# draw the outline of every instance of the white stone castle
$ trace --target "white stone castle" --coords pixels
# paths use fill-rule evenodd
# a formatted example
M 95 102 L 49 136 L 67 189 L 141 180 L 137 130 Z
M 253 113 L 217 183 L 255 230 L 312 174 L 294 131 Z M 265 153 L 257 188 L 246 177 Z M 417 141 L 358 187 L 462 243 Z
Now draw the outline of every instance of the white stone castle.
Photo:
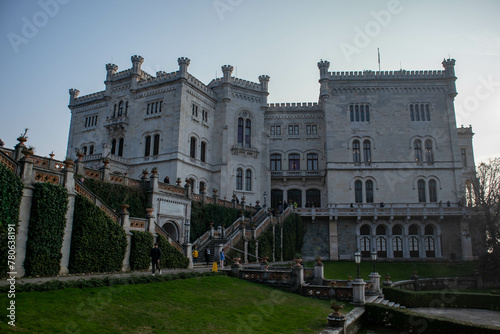
M 222 66 L 223 77 L 214 79 L 207 86 L 188 72 L 189 58 L 178 58 L 179 70 L 168 73 L 159 70 L 154 77 L 141 69 L 144 58 L 133 55 L 131 68 L 117 73 L 118 65 L 106 64 L 105 90 L 80 97 L 77 89 L 70 89 L 71 119 L 67 155 L 73 157 L 79 151 L 85 154 L 85 166 L 99 168 L 101 158 L 108 157 L 113 172 L 139 178 L 142 170 L 157 167 L 161 181 L 167 176 L 172 184 L 177 179 L 188 180 L 194 193 L 218 191 L 219 197 L 244 199 L 246 203 L 267 203 L 278 211 L 290 202 L 307 221 L 306 242 L 303 249 L 304 257 L 319 255 L 332 259 L 350 259 L 358 249 L 365 257 L 375 248 L 381 258 L 453 258 L 469 260 L 476 256 L 468 229 L 465 196 L 467 179 L 474 175 L 474 163 L 471 127 L 457 129 L 454 106 L 456 91 L 453 58 L 442 61 L 444 70 L 420 71 L 393 71 L 329 72 L 330 62 L 321 60 L 318 64 L 320 89 L 318 103 L 267 103 L 269 75 L 260 75 L 258 83 L 232 77 L 233 66 Z

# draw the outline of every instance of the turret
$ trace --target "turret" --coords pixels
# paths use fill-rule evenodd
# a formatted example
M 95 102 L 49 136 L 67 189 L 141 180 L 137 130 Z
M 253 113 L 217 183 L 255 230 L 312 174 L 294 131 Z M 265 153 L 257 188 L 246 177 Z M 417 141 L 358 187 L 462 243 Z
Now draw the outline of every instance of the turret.
M 320 71 L 320 80 L 328 77 L 328 71 L 330 64 L 330 62 L 328 61 L 320 60 L 317 64 Z
M 131 57 L 132 65 L 133 63 L 132 70 L 132 75 L 140 75 L 141 70 L 141 66 L 144 61 L 144 58 L 140 56 L 136 55 L 135 55 Z
M 118 68 L 118 66 L 114 64 L 109 63 L 107 64 L 106 65 L 106 72 L 107 70 L 106 82 L 111 81 L 113 77 L 113 75 L 117 72 Z
M 223 74 L 223 82 L 230 82 L 231 78 L 231 74 L 233 70 L 233 66 L 229 65 L 224 65 L 221 67 Z
M 268 75 L 263 75 L 259 76 L 259 81 L 261 85 L 261 90 L 264 92 L 268 92 L 268 85 L 270 78 Z
M 69 89 L 70 99 L 69 105 L 73 105 L 75 100 L 78 96 L 80 92 L 79 90 L 75 89 Z
M 457 95 L 456 85 L 455 82 L 457 78 L 456 79 L 454 68 L 455 64 L 455 60 L 453 59 L 444 59 L 442 63 L 443 67 L 445 68 L 445 72 L 448 79 L 449 87 L 449 93 L 448 95 L 453 98 Z
M 183 78 L 187 78 L 187 67 L 188 67 L 190 63 L 190 59 L 186 57 L 180 57 L 179 59 L 178 57 L 179 71 L 179 76 Z

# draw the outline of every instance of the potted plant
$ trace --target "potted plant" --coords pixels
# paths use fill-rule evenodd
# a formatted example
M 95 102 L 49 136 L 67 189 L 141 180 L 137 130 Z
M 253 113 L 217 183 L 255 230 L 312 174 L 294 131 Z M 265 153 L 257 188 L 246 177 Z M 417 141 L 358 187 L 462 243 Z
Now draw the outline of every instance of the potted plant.
M 121 211 L 125 213 L 129 212 L 126 210 L 130 207 L 129 206 L 128 204 L 121 204 L 120 207 L 121 207 Z
M 21 152 L 26 156 L 24 157 L 29 157 L 33 155 L 34 155 L 34 153 L 35 147 L 31 146 L 27 146 L 29 147 L 23 148 Z
M 320 256 L 318 254 L 315 258 L 316 262 L 316 265 L 322 265 L 321 259 L 322 260 Z
M 153 175 L 157 175 L 158 174 L 158 170 L 157 167 L 153 167 L 151 171 L 151 172 Z
M 143 175 L 146 176 L 149 174 L 149 173 L 147 169 L 143 169 L 142 172 Z
M 71 168 L 74 164 L 74 163 L 73 159 L 72 159 L 68 157 L 66 157 L 66 158 L 63 162 L 65 163 L 67 168 Z
M 153 216 L 154 208 L 150 206 L 149 206 L 147 207 L 146 208 L 146 216 L 149 217 Z
M 101 159 L 103 164 L 105 167 L 109 165 L 110 161 L 107 157 L 102 157 Z
M 180 177 L 177 177 L 176 182 L 178 187 L 179 186 L 180 186 L 182 182 Z
M 302 258 L 301 253 L 295 253 L 294 260 L 297 266 L 299 266 L 302 261 Z
M 331 301 L 330 308 L 331 308 L 335 311 L 331 314 L 337 317 L 343 316 L 342 315 L 340 311 L 340 310 L 344 308 L 344 303 L 341 302 L 334 299 L 332 300 Z

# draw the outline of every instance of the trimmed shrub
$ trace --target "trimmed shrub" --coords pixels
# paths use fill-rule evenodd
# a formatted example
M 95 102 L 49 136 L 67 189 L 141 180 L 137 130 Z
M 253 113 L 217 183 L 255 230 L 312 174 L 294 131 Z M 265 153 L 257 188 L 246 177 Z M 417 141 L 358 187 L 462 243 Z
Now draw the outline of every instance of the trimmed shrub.
M 69 269 L 71 273 L 102 272 L 111 272 L 121 270 L 127 246 L 127 241 L 125 233 L 122 227 L 110 218 L 100 209 L 81 195 L 76 195 L 75 206 Z
M 147 195 L 142 189 L 134 188 L 119 184 L 108 183 L 93 179 L 85 179 L 84 185 L 109 206 L 118 212 L 121 210 L 121 204 L 128 204 L 129 206 L 128 210 L 131 217 L 145 217 L 147 204 Z
M 305 233 L 305 229 L 301 216 L 295 213 L 293 213 L 288 216 L 283 225 L 283 252 L 283 256 L 284 260 L 292 260 L 295 256 L 296 253 L 301 253 Z
M 479 293 L 475 294 L 458 292 L 453 290 L 431 291 L 412 291 L 394 288 L 383 288 L 385 298 L 410 308 L 415 307 L 446 307 L 467 308 L 496 310 L 500 310 L 500 296 Z
M 406 309 L 396 308 L 378 304 L 365 304 L 365 312 L 362 318 L 364 323 L 385 326 L 389 325 L 393 328 L 411 333 L 456 333 L 479 334 L 488 334 L 499 333 L 498 328 L 492 326 L 475 324 L 436 316 L 426 315 Z
M 154 236 L 149 232 L 131 231 L 132 234 L 131 243 L 130 264 L 131 270 L 141 270 L 148 269 L 151 262 L 150 253 L 153 246 Z
M 161 250 L 162 254 L 160 260 L 160 268 L 188 268 L 189 264 L 189 259 L 176 248 L 169 243 L 163 236 L 159 235 L 158 234 L 157 241 Z
M 8 269 L 8 252 L 9 248 L 8 241 L 8 229 L 9 225 L 13 225 L 17 233 L 18 220 L 19 218 L 19 211 L 23 188 L 23 185 L 19 177 L 16 176 L 12 171 L 2 164 L 0 164 L 0 244 L 0 255 L 2 260 L 0 267 L 0 277 L 5 277 L 7 272 L 11 270 Z M 10 246 L 13 247 L 14 243 L 11 242 Z
M 27 276 L 50 276 L 57 275 L 60 270 L 60 263 L 62 256 L 61 250 L 63 241 L 64 231 L 66 224 L 66 215 L 68 208 L 68 194 L 66 189 L 61 186 L 47 183 L 38 183 L 34 185 L 27 244 L 26 257 L 24 264 Z

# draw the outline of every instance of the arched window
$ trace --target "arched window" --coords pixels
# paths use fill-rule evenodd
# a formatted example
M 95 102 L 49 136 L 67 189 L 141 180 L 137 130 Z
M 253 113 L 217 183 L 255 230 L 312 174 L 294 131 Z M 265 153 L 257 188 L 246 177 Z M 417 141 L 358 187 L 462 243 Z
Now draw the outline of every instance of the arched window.
M 196 139 L 195 137 L 191 137 L 190 140 L 190 157 L 194 159 L 196 158 Z
M 119 102 L 118 111 L 118 115 L 119 117 L 123 115 L 124 109 L 124 102 L 122 101 Z
M 206 186 L 205 182 L 199 182 L 199 193 L 202 194 L 206 192 Z
M 360 240 L 360 249 L 362 257 L 370 257 L 371 247 L 371 241 L 369 236 L 371 235 L 371 230 L 369 226 L 367 225 L 362 225 L 360 229 L 360 235 L 362 236 Z
M 414 148 L 415 160 L 417 162 L 422 162 L 422 144 L 420 140 L 415 140 L 414 144 Z
M 425 235 L 434 235 L 434 227 L 431 225 L 426 225 L 425 228 Z
M 242 186 L 243 180 L 243 170 L 240 168 L 238 168 L 236 172 L 236 190 L 242 190 L 243 188 L 243 184 Z
M 111 144 L 111 154 L 115 155 L 116 153 L 116 139 L 112 139 Z
M 362 203 L 362 183 L 360 180 L 356 180 L 355 183 L 355 203 Z
M 353 162 L 355 163 L 359 163 L 361 162 L 360 153 L 360 143 L 358 140 L 354 140 L 352 144 L 353 150 L 352 148 L 353 156 Z
M 245 190 L 247 191 L 251 191 L 252 189 L 252 171 L 249 169 L 247 169 L 245 173 Z
M 125 138 L 121 138 L 119 139 L 118 150 L 118 156 L 122 157 L 123 155 L 124 139 Z
M 89 153 L 90 155 L 94 154 L 94 145 L 90 145 L 89 148 Z
M 365 120 L 364 109 L 364 105 L 360 105 L 360 119 L 363 123 Z
M 402 234 L 402 229 L 400 225 L 395 225 L 393 228 L 393 244 L 392 242 L 393 248 L 393 254 L 395 258 L 402 258 L 403 256 L 403 242 L 402 237 L 400 237 Z
M 275 209 L 279 209 L 278 208 L 281 203 L 283 206 L 283 190 L 279 189 L 272 189 L 271 192 L 271 207 Z
M 117 105 L 115 102 L 113 112 L 113 116 L 111 117 L 115 118 L 117 114 Z
M 428 104 L 426 104 L 426 111 L 427 121 L 430 121 L 430 105 Z
M 87 146 L 83 146 L 82 151 L 84 152 L 82 152 L 85 156 L 87 153 Z
M 437 202 L 437 183 L 435 180 L 431 180 L 428 182 L 429 192 L 429 201 L 432 202 Z
M 415 236 L 411 236 L 409 239 L 409 249 L 410 257 L 419 257 L 419 249 L 418 238 Z
M 428 163 L 432 163 L 434 162 L 433 155 L 432 141 L 430 140 L 426 140 L 425 143 L 425 152 L 426 160 Z
M 293 153 L 291 155 L 290 153 L 288 157 L 289 159 L 289 170 L 293 171 L 294 170 L 300 170 L 300 158 L 299 154 Z
M 281 169 L 281 154 L 271 154 L 270 159 L 270 167 L 271 171 L 280 171 Z
M 377 255 L 380 257 L 387 257 L 387 251 L 386 247 L 387 245 L 387 241 L 386 237 L 377 237 L 376 240 L 376 247 Z M 376 235 L 379 236 L 385 236 L 387 233 L 386 227 L 383 225 L 378 225 L 376 229 Z
M 419 105 L 417 104 L 415 104 L 415 117 L 416 121 L 420 121 Z
M 421 116 L 421 120 L 424 121 L 425 121 L 425 115 L 424 104 L 421 104 L 420 106 Z
M 151 136 L 146 136 L 145 139 L 145 156 L 149 156 L 150 155 L 151 143 Z
M 386 227 L 383 225 L 378 225 L 376 229 L 376 235 L 385 235 L 387 234 L 386 230 L 387 231 Z
M 312 153 L 307 155 L 307 169 L 310 170 L 318 170 L 318 154 Z
M 238 134 L 237 132 L 238 139 L 238 143 L 239 145 L 243 145 L 243 141 L 244 127 L 244 119 L 240 117 L 239 119 L 238 117 Z
M 321 207 L 321 199 L 320 190 L 316 189 L 310 189 L 306 190 L 306 206 L 309 207 Z
M 411 121 L 414 121 L 415 120 L 414 115 L 413 103 L 412 105 L 411 103 L 410 108 L 410 113 Z
M 419 179 L 417 184 L 418 190 L 418 199 L 420 203 L 424 203 L 426 202 L 426 198 L 425 181 L 421 179 Z
M 363 225 L 362 227 L 361 225 L 360 231 L 360 235 L 369 235 L 371 234 L 371 230 L 369 226 L 367 225 Z
M 359 122 L 360 120 L 359 109 L 359 105 L 355 105 L 355 112 L 356 118 L 356 122 Z
M 251 121 L 250 119 L 246 119 L 245 124 L 245 143 L 246 147 L 251 147 Z
M 434 231 L 434 227 L 431 225 L 426 225 L 425 228 L 425 233 L 424 244 L 427 258 L 428 257 L 435 257 L 435 244 Z
M 206 162 L 206 142 L 202 141 L 201 144 L 200 160 L 203 162 Z
M 366 163 L 371 163 L 371 150 L 370 141 L 366 140 L 363 143 L 364 161 Z
M 373 203 L 374 199 L 373 185 L 373 181 L 369 180 L 368 179 L 365 183 L 365 188 L 366 202 L 369 203 Z
M 159 150 L 160 136 L 161 135 L 157 134 L 155 136 L 154 134 L 153 151 L 153 155 L 157 155 L 159 154 Z
M 368 122 L 370 122 L 370 112 L 369 108 L 370 109 L 369 105 L 367 105 L 365 106 L 366 120 Z
M 299 189 L 291 189 L 287 191 L 287 196 L 288 200 L 292 202 L 292 204 L 297 203 L 297 207 L 302 207 L 302 191 Z
M 350 105 L 350 121 L 353 122 L 354 122 L 354 106 L 352 105 Z

